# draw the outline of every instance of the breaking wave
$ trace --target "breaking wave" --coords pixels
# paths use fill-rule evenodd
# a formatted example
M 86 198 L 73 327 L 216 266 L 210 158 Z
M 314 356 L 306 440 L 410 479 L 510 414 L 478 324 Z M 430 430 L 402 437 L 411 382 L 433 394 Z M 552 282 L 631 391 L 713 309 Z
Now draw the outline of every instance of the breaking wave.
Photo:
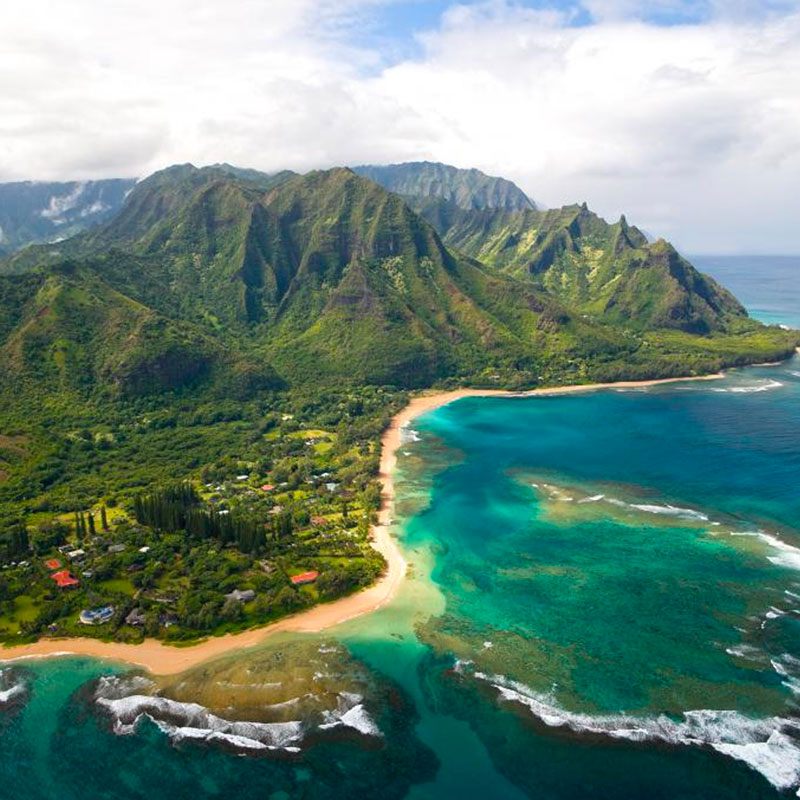
M 712 388 L 711 391 L 718 393 L 729 393 L 746 394 L 763 392 L 783 387 L 784 383 L 771 379 L 767 379 L 757 384 L 729 387 L 725 388 L 719 387 Z
M 640 504 L 631 504 L 631 507 L 648 513 L 672 516 L 684 519 L 693 519 L 701 521 L 708 521 L 709 517 L 705 514 L 699 511 L 688 508 L 683 508 L 670 505 Z
M 750 536 L 758 538 L 764 542 L 778 553 L 766 557 L 770 562 L 778 566 L 796 570 L 800 570 L 800 548 L 789 544 L 762 530 L 754 531 L 735 531 L 731 532 L 731 536 Z M 792 592 L 786 592 L 791 596 Z
M 661 505 L 657 504 L 645 504 L 627 503 L 616 498 L 605 498 L 606 502 L 619 507 L 626 507 L 638 510 L 646 513 L 670 516 L 687 520 L 708 521 L 709 517 L 704 513 L 694 509 L 682 507 L 674 506 L 670 504 Z M 601 500 L 602 496 L 597 496 L 596 499 Z
M 404 423 L 400 429 L 400 441 L 402 445 L 421 441 L 421 436 L 417 431 L 410 427 L 409 423 Z
M 609 715 L 593 715 L 570 712 L 558 706 L 550 696 L 535 692 L 525 685 L 498 675 L 489 675 L 475 671 L 474 677 L 489 683 L 498 691 L 501 701 L 516 703 L 525 707 L 545 725 L 555 728 L 565 728 L 578 733 L 592 734 L 636 742 L 657 741 L 675 745 L 707 747 L 743 762 L 760 773 L 777 789 L 785 790 L 800 787 L 800 721 L 781 717 L 751 718 L 734 711 L 702 710 L 686 711 L 679 720 L 663 715 L 655 717 L 639 717 L 625 714 Z
M 13 704 L 21 700 L 27 691 L 27 684 L 22 678 L 17 671 L 10 669 L 0 669 L 0 709 Z
M 133 735 L 143 719 L 148 719 L 167 735 L 172 744 L 190 741 L 222 746 L 240 753 L 254 754 L 281 751 L 285 753 L 299 753 L 304 741 L 311 732 L 348 729 L 367 737 L 381 737 L 382 733 L 363 704 L 363 698 L 358 694 L 339 692 L 336 710 L 323 710 L 312 719 L 271 722 L 239 721 L 226 719 L 215 714 L 200 704 L 174 700 L 166 697 L 144 693 L 154 688 L 154 683 L 141 676 L 121 678 L 114 676 L 99 678 L 94 695 L 95 703 L 112 718 L 114 732 L 119 735 Z M 300 698 L 295 698 L 278 705 L 285 708 L 299 702 Z

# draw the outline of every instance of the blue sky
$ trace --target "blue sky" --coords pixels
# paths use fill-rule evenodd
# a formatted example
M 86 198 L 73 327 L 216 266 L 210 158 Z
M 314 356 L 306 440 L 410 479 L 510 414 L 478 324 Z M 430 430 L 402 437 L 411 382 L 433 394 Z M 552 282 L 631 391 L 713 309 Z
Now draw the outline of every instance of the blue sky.
M 547 207 L 584 201 L 609 219 L 620 215 L 691 252 L 800 253 L 800 0 L 461 0 L 215 0 L 171 0 L 167 3 L 9 0 L 13 7 L 0 28 L 0 69 L 15 76 L 0 93 L 0 180 L 142 176 L 171 163 L 224 161 L 265 170 L 304 170 L 348 164 L 435 160 L 506 176 Z
M 770 15 L 790 12 L 798 6 L 796 0 L 662 0 L 647 2 L 628 0 L 594 3 L 571 0 L 518 0 L 513 5 L 538 10 L 553 10 L 563 13 L 569 25 L 579 26 L 594 24 L 603 18 L 602 8 L 619 18 L 638 20 L 660 26 L 670 26 L 690 24 L 703 24 L 720 17 L 754 20 Z M 451 0 L 388 0 L 364 14 L 363 36 L 365 41 L 392 41 L 401 53 L 415 49 L 414 36 L 437 26 L 443 13 L 454 5 L 480 5 L 484 0 L 460 0 L 456 3 Z

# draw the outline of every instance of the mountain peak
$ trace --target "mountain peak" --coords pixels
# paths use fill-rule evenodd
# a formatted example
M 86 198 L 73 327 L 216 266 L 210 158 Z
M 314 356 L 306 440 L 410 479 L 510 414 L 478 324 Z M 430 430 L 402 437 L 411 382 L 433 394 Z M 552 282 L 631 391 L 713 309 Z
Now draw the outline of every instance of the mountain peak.
M 463 169 L 437 162 L 422 161 L 387 165 L 363 165 L 352 168 L 355 172 L 412 201 L 415 206 L 428 202 L 442 201 L 464 210 L 491 208 L 510 210 L 534 209 L 535 205 L 520 188 L 507 179 L 488 175 L 474 168 Z

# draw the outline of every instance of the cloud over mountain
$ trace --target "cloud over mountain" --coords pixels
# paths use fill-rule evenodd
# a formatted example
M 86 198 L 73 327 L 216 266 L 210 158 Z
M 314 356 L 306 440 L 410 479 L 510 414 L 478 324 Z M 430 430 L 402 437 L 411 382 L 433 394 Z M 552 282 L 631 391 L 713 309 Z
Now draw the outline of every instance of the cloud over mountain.
M 209 0 L 146 6 L 126 0 L 103 6 L 83 0 L 53 6 L 33 0 L 7 14 L 0 37 L 0 65 L 12 77 L 0 95 L 0 181 L 28 178 L 64 179 L 140 175 L 171 162 L 238 162 L 266 169 L 306 169 L 334 164 L 429 159 L 476 167 L 512 178 L 533 196 L 552 205 L 585 199 L 611 217 L 625 210 L 648 230 L 673 238 L 687 250 L 800 251 L 798 182 L 800 168 L 800 17 L 796 3 L 636 2 L 632 0 L 596 0 L 544 9 L 498 0 L 445 7 L 438 22 L 417 33 L 416 50 L 388 47 L 379 23 L 390 0 L 274 0 L 268 4 L 242 0 L 222 6 Z M 419 4 L 405 1 L 410 18 Z

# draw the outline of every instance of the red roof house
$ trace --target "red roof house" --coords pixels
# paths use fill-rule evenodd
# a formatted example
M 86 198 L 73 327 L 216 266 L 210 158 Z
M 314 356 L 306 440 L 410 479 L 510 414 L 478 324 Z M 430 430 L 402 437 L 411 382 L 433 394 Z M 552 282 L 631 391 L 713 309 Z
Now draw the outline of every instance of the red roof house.
M 69 570 L 64 570 L 59 572 L 54 573 L 50 576 L 56 583 L 59 588 L 66 588 L 79 585 L 80 581 L 70 574 Z
M 269 492 L 273 490 L 274 490 L 275 486 L 270 484 L 266 484 L 261 487 L 262 491 Z
M 319 574 L 317 571 L 309 571 L 302 574 L 291 576 L 291 582 L 295 585 L 303 585 L 313 583 L 318 578 Z
M 61 566 L 61 562 L 57 559 L 51 558 L 44 561 L 45 567 L 49 570 L 58 570 Z

